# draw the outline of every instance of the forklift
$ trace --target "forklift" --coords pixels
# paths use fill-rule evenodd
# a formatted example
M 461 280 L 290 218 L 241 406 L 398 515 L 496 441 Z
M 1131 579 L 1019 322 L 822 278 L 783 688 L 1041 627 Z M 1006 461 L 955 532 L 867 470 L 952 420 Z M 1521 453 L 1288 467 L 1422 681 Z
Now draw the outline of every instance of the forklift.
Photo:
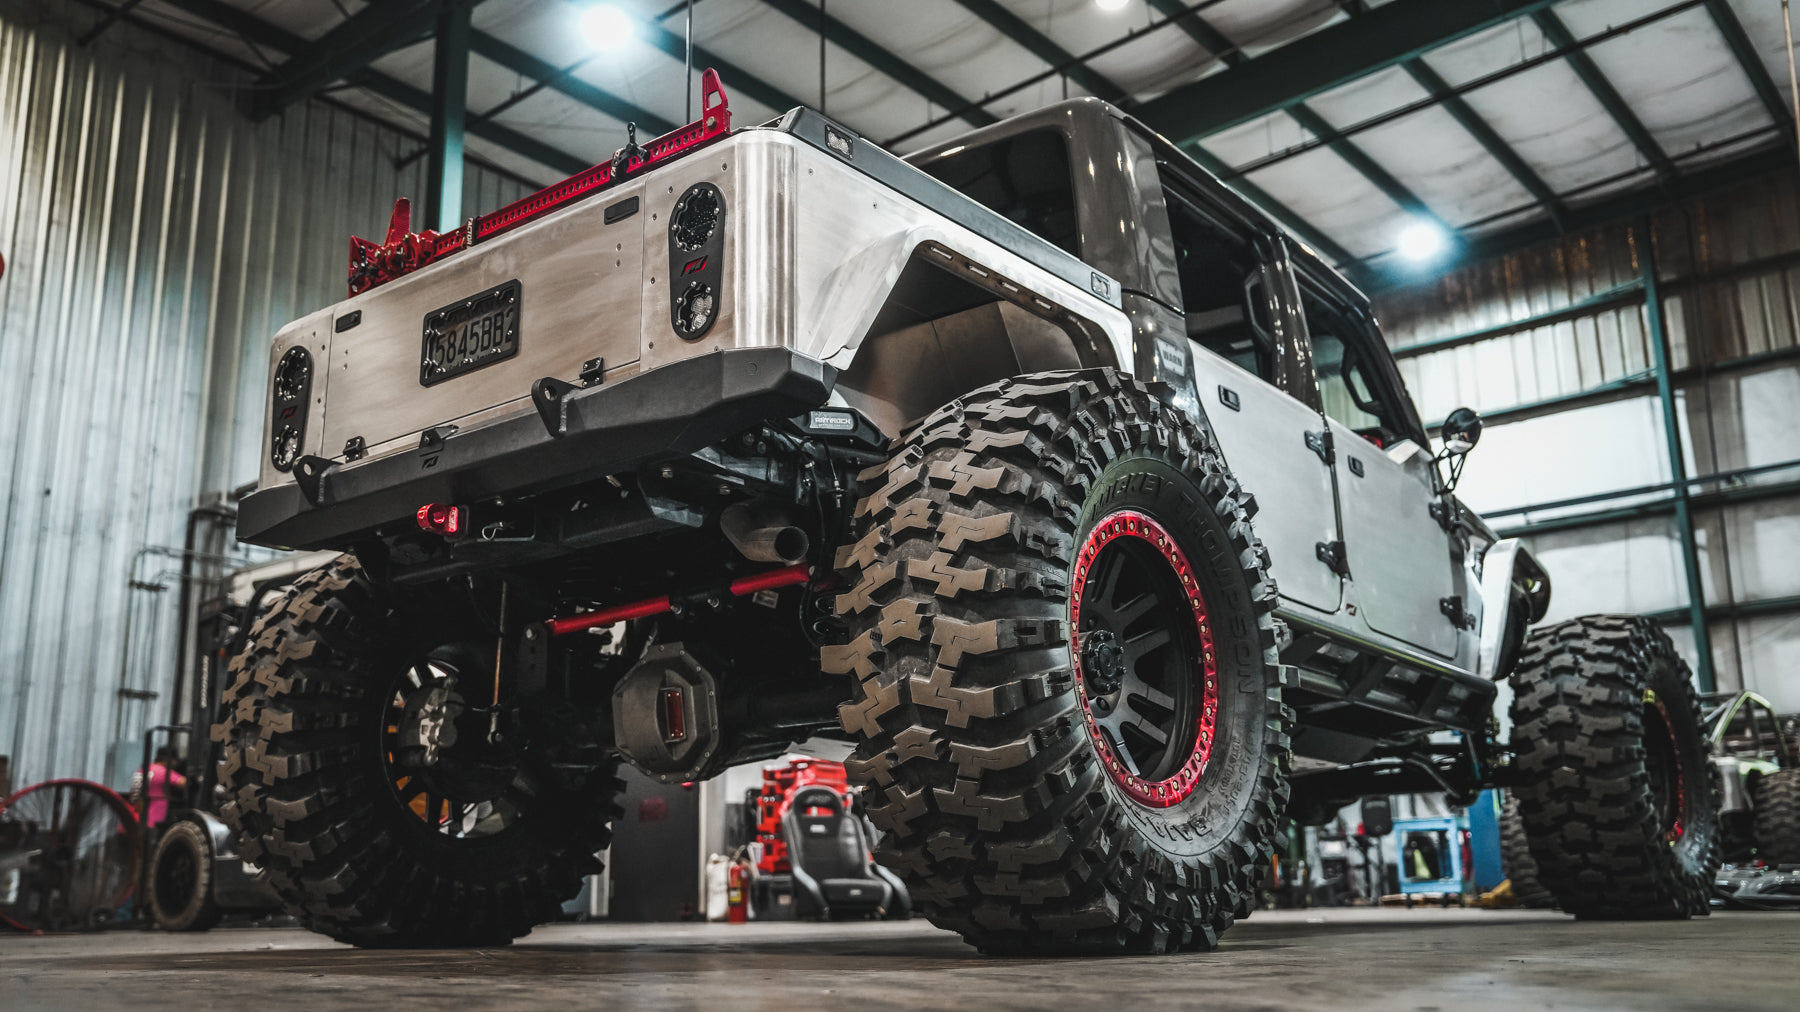
M 218 745 L 209 739 L 227 663 L 242 646 L 251 621 L 266 601 L 299 576 L 329 561 L 336 553 L 294 553 L 234 571 L 224 579 L 219 592 L 182 611 L 185 624 L 183 642 L 194 646 L 182 654 L 193 659 L 186 722 L 152 727 L 144 735 L 139 769 L 148 771 L 159 736 L 174 749 L 187 773 L 187 790 L 171 792 L 168 818 L 158 827 L 145 826 L 155 845 L 145 848 L 141 912 L 157 928 L 172 931 L 207 931 L 228 915 L 261 916 L 279 912 L 280 902 L 260 871 L 236 855 L 229 830 L 216 814 L 223 789 L 217 780 Z M 148 791 L 136 800 L 141 818 L 148 810 Z M 188 677 L 186 662 L 178 667 L 177 678 Z

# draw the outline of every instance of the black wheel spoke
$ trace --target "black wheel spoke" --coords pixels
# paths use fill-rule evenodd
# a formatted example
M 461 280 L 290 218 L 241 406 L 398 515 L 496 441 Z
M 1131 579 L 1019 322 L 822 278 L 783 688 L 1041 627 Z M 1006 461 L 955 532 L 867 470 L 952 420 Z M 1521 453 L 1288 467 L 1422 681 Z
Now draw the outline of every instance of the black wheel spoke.
M 1095 602 L 1100 605 L 1103 612 L 1116 612 L 1115 602 L 1121 576 L 1126 567 L 1123 559 L 1112 557 L 1103 560 L 1104 567 L 1100 575 L 1100 583 L 1096 591 Z
M 1121 632 L 1127 630 L 1156 608 L 1159 602 L 1155 594 L 1146 592 L 1120 605 L 1112 611 L 1111 620 L 1115 628 Z
M 1131 731 L 1147 740 L 1158 749 L 1166 749 L 1170 739 L 1169 730 L 1142 715 L 1134 713 L 1121 723 L 1121 729 Z
M 1176 710 L 1177 700 L 1166 692 L 1138 678 L 1127 679 L 1123 692 L 1124 698 L 1129 702 L 1132 709 L 1142 712 L 1142 707 L 1146 704 L 1160 712 L 1172 713 Z
M 1103 732 L 1117 757 L 1131 775 L 1135 776 L 1140 775 L 1138 767 L 1129 748 L 1125 745 L 1119 720 L 1116 717 L 1100 725 Z
M 1128 638 L 1123 641 L 1128 669 L 1135 670 L 1139 661 L 1150 653 L 1167 645 L 1172 641 L 1173 635 L 1167 627 L 1159 626 L 1135 637 Z

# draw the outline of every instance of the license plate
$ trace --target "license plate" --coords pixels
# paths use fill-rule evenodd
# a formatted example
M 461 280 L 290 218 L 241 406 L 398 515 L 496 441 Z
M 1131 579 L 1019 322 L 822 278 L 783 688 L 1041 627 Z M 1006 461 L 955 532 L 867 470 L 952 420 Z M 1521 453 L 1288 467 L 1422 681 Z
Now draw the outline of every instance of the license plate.
M 512 280 L 427 314 L 424 319 L 419 384 L 428 387 L 489 364 L 512 357 L 518 352 L 521 287 L 519 280 Z

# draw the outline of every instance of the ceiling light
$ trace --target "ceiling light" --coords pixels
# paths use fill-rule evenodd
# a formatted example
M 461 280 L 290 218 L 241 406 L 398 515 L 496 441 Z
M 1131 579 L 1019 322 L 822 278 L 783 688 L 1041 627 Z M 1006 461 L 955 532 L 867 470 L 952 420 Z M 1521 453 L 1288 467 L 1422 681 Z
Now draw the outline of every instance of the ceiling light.
M 1397 238 L 1397 250 L 1403 258 L 1414 261 L 1424 261 L 1432 259 L 1442 252 L 1447 244 L 1448 238 L 1443 228 L 1431 222 L 1415 221 L 1401 230 Z
M 1121 10 L 1128 5 L 1129 0 L 1096 0 L 1096 4 L 1102 11 L 1113 12 Z
M 579 21 L 579 32 L 591 47 L 604 51 L 615 51 L 626 45 L 636 34 L 636 26 L 632 17 L 617 7 L 605 3 L 587 9 L 581 13 Z

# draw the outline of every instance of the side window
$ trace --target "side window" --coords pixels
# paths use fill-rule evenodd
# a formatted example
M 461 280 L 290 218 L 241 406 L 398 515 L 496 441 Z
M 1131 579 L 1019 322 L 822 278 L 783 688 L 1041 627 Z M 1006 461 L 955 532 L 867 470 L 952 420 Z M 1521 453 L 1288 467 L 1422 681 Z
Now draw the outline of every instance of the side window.
M 1068 147 L 1063 135 L 1052 128 L 1026 132 L 985 145 L 952 150 L 918 166 L 921 170 L 1071 254 L 1079 256 L 1079 231 Z
M 1309 289 L 1303 291 L 1302 305 L 1309 332 L 1315 372 L 1323 407 L 1327 416 L 1353 430 L 1376 445 L 1384 447 L 1408 437 L 1403 412 L 1389 394 L 1376 369 L 1368 331 L 1350 315 Z
M 1261 262 L 1250 243 L 1209 219 L 1206 215 L 1172 190 L 1166 193 L 1188 336 L 1201 345 L 1268 382 L 1273 382 L 1273 329 L 1268 314 L 1267 299 L 1261 295 Z

